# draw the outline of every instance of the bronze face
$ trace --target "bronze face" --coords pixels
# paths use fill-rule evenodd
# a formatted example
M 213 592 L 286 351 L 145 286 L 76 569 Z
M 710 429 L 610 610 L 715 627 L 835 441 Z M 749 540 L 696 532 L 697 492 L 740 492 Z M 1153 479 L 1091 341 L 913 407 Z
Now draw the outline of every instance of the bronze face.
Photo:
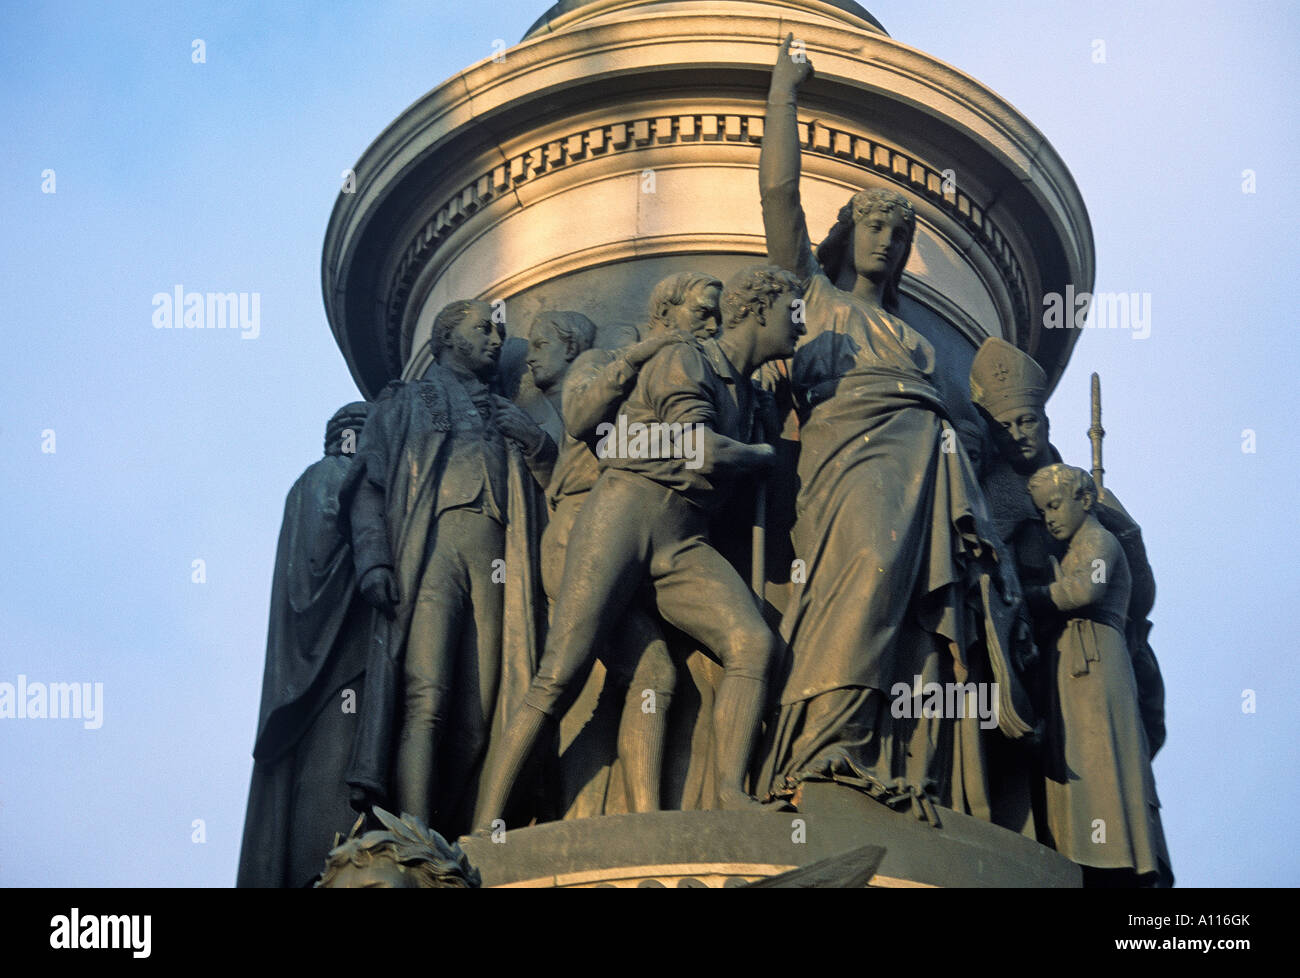
M 1092 505 L 1091 497 L 1084 493 L 1075 494 L 1067 487 L 1052 485 L 1049 489 L 1041 490 L 1033 494 L 1034 504 L 1042 514 L 1049 533 L 1054 539 L 1062 541 L 1070 540 L 1086 520 Z
M 995 431 L 1003 457 L 1018 467 L 1039 467 L 1049 462 L 1048 443 L 1048 423 L 1045 415 L 1040 409 L 1033 406 L 1022 406 L 997 413 L 995 417 L 997 424 Z
M 709 338 L 717 335 L 720 328 L 720 315 L 719 304 L 721 289 L 715 284 L 703 284 L 694 287 L 687 294 L 683 303 L 669 307 L 667 317 L 671 329 L 678 331 L 689 332 L 701 338 Z
M 908 247 L 908 232 L 902 212 L 896 208 L 888 213 L 878 209 L 870 211 L 862 216 L 855 222 L 853 238 L 854 267 L 858 275 L 874 281 L 888 281 L 894 276 L 905 257 Z
M 767 338 L 769 345 L 763 351 L 763 360 L 791 357 L 799 340 L 806 332 L 805 325 L 794 316 L 792 307 L 796 297 L 792 292 L 784 292 L 776 299 L 766 315 L 766 325 L 771 335 Z
M 477 375 L 489 374 L 495 370 L 504 340 L 504 331 L 502 327 L 492 322 L 490 315 L 480 311 L 476 308 L 459 323 L 451 332 L 448 345 L 463 364 Z
M 529 347 L 526 361 L 536 387 L 540 390 L 545 391 L 550 389 L 563 378 L 569 362 L 567 345 L 557 332 L 554 325 L 549 319 L 539 318 L 534 324 L 530 333 Z

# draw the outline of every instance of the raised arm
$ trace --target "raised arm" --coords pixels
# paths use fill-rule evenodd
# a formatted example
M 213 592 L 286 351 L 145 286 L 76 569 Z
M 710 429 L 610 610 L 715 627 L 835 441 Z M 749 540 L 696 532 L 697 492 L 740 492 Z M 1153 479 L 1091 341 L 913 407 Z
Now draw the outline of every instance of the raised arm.
M 804 278 L 811 276 L 818 269 L 813 255 L 799 193 L 800 165 L 800 149 L 796 108 L 798 87 L 813 74 L 811 62 L 801 55 L 799 61 L 790 53 L 794 35 L 789 33 L 783 42 L 773 71 L 766 110 L 765 128 L 760 155 L 759 176 L 762 207 L 769 261 Z

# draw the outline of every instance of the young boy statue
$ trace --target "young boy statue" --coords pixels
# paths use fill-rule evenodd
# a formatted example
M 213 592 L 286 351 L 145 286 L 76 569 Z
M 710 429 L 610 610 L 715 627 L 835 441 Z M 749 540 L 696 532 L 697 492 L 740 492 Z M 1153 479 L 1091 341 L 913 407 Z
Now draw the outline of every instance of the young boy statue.
M 1147 738 L 1141 721 L 1131 655 L 1125 637 L 1125 613 L 1129 603 L 1131 578 L 1124 552 L 1115 536 L 1103 528 L 1093 512 L 1098 490 L 1086 470 L 1055 463 L 1034 473 L 1027 487 L 1051 537 L 1069 547 L 1059 565 L 1052 561 L 1055 580 L 1052 584 L 1026 587 L 1025 595 L 1032 612 L 1056 623 L 1054 644 L 1047 649 L 1048 676 L 1054 676 L 1045 742 L 1045 795 L 1047 830 L 1056 849 L 1083 868 L 1085 885 L 1172 885 L 1172 873 L 1161 824 Z

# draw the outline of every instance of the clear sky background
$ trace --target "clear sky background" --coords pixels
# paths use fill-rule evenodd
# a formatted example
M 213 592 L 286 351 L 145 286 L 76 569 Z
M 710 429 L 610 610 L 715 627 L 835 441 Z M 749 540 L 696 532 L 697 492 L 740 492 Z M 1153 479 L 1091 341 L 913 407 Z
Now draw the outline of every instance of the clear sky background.
M 319 455 L 327 417 L 358 394 L 325 322 L 320 291 L 320 246 L 342 172 L 401 111 L 448 76 L 491 53 L 495 38 L 514 43 L 547 5 L 541 0 L 482 3 L 9 3 L 0 6 L 0 163 L 6 208 L 0 230 L 3 538 L 0 578 L 0 680 L 103 682 L 104 723 L 97 731 L 70 720 L 0 720 L 0 885 L 231 886 L 235 877 L 261 682 L 270 581 L 284 494 Z M 1088 465 L 1088 374 L 1104 378 L 1107 482 L 1141 524 L 1159 587 L 1152 640 L 1167 680 L 1169 742 L 1154 764 L 1174 867 L 1181 885 L 1300 884 L 1300 847 L 1294 843 L 1300 699 L 1299 595 L 1296 418 L 1300 124 L 1296 99 L 1300 9 L 1294 2 L 1010 2 L 923 4 L 878 0 L 866 4 L 896 39 L 944 59 L 1001 93 L 1043 131 L 1074 174 L 1090 212 L 1098 251 L 1097 290 L 1151 294 L 1152 333 L 1085 332 L 1050 406 L 1053 440 L 1072 463 Z M 261 336 L 243 341 L 236 331 L 154 330 L 151 297 L 178 284 L 190 290 L 260 292 Z M 192 39 L 206 41 L 206 64 L 191 63 Z M 56 193 L 42 194 L 43 170 L 56 170 Z M 191 582 L 193 560 L 206 561 L 206 584 Z M 1256 713 L 1243 713 L 1243 690 L 1255 690 Z M 1243 193 L 1243 170 L 1255 171 L 1256 193 Z M 55 431 L 55 453 L 42 452 L 44 430 Z M 192 842 L 194 820 L 202 818 L 207 841 Z M 1106 62 L 1093 62 L 1094 40 L 1105 41 Z

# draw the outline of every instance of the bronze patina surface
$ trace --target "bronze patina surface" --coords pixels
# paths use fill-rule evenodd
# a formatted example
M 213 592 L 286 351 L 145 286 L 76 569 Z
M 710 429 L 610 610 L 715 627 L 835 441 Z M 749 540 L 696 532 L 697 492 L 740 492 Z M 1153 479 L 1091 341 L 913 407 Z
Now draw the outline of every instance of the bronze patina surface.
M 1150 759 L 1164 741 L 1163 686 L 1148 639 L 1155 586 L 1138 525 L 1102 484 L 1099 388 L 1092 432 L 1095 478 L 1068 466 L 1050 440 L 1046 404 L 1077 334 L 1043 330 L 1033 311 L 1051 289 L 1090 288 L 1094 255 L 1085 211 L 1067 171 L 1027 121 L 974 81 L 895 41 L 857 3 L 593 0 L 556 4 L 503 61 L 473 66 L 408 110 L 357 163 L 358 189 L 331 216 L 323 269 L 329 320 L 368 403 L 344 409 L 359 436 L 304 474 L 285 508 L 240 885 L 305 886 L 329 855 L 319 886 L 763 886 L 1172 884 Z M 357 710 L 337 718 L 331 697 L 355 691 Z M 327 836 L 348 831 L 349 803 L 363 818 L 331 852 Z M 950 187 L 941 160 L 968 166 Z M 907 79 L 932 80 L 923 97 Z

